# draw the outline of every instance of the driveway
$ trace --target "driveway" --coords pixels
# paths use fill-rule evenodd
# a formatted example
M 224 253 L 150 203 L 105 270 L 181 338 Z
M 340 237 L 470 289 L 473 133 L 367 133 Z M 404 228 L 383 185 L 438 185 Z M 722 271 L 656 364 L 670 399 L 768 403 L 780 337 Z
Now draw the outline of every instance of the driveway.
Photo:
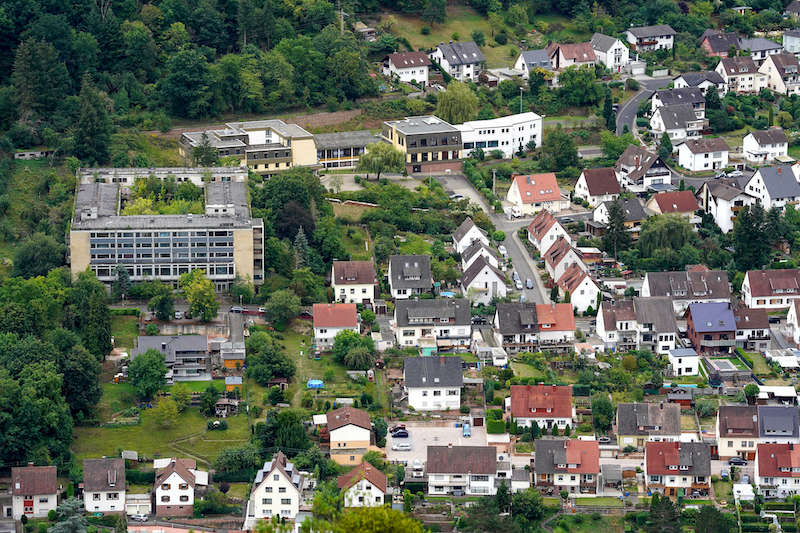
M 445 446 L 451 444 L 455 446 L 487 446 L 487 440 L 485 427 L 471 427 L 471 437 L 463 438 L 463 429 L 455 426 L 455 422 L 451 422 L 445 426 L 443 422 L 432 423 L 418 422 L 405 422 L 410 437 L 406 439 L 394 439 L 391 435 L 387 435 L 386 453 L 389 461 L 406 462 L 407 465 L 412 465 L 417 459 L 424 465 L 427 459 L 427 446 Z M 396 451 L 391 449 L 394 442 L 410 442 L 413 448 L 409 451 Z
M 634 130 L 636 114 L 640 103 L 644 100 L 650 98 L 654 91 L 667 86 L 670 82 L 672 78 L 667 77 L 665 78 L 658 78 L 646 80 L 639 80 L 641 88 L 640 92 L 635 95 L 621 106 L 617 112 L 617 135 L 621 135 L 626 124 L 631 132 Z
M 485 212 L 491 216 L 492 210 L 485 199 L 473 186 L 466 177 L 460 174 L 433 176 L 445 189 L 449 193 L 456 193 L 460 194 L 466 198 L 472 203 L 474 203 L 481 207 Z

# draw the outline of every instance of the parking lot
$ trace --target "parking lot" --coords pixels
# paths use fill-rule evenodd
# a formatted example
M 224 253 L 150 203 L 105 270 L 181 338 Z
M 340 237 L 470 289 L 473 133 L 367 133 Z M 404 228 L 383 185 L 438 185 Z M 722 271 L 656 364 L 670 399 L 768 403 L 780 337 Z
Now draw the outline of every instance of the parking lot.
M 455 422 L 451 422 L 447 425 L 443 422 L 405 422 L 410 438 L 394 439 L 391 435 L 387 435 L 387 457 L 389 461 L 405 461 L 409 466 L 417 459 L 424 464 L 426 460 L 427 446 L 446 445 L 451 444 L 455 446 L 487 446 L 487 441 L 485 427 L 471 427 L 471 437 L 464 438 L 462 427 L 455 427 Z M 394 442 L 411 442 L 411 451 L 396 451 L 391 449 Z

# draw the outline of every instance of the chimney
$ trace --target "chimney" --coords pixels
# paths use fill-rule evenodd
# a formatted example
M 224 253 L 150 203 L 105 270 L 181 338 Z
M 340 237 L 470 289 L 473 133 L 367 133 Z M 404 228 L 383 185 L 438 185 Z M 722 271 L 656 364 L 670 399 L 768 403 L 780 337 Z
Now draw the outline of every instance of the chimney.
M 166 346 L 167 346 L 166 342 L 162 342 L 161 344 L 161 348 L 162 350 L 166 350 Z
M 30 461 L 27 464 L 28 467 L 32 467 L 34 466 L 34 462 Z
M 555 391 L 556 391 L 557 386 L 554 383 L 552 386 L 552 390 Z
M 781 174 L 782 173 L 782 169 L 779 165 L 779 167 L 777 167 L 776 172 L 777 170 L 777 174 Z
M 448 443 L 448 449 L 452 449 L 452 443 Z

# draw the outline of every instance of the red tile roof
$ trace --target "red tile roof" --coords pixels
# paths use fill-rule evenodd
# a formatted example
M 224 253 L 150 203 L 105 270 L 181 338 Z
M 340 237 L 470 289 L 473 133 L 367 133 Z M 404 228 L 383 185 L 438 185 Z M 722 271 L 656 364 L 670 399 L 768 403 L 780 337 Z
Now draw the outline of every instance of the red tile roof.
M 408 68 L 426 66 L 432 65 L 427 55 L 423 52 L 419 51 L 414 52 L 394 53 L 389 55 L 389 61 L 397 68 Z
M 366 411 L 348 406 L 346 406 L 327 413 L 327 427 L 329 432 L 350 424 L 369 430 L 371 430 L 371 423 L 369 415 Z
M 537 318 L 537 323 L 539 327 L 539 331 L 545 330 L 550 331 L 575 331 L 575 324 L 573 310 L 571 303 L 552 303 L 550 304 L 537 304 L 536 308 Z
M 573 413 L 572 402 L 572 386 L 544 385 L 511 385 L 511 413 L 516 418 L 571 418 Z
M 543 173 L 545 174 L 522 175 L 512 175 L 512 185 L 516 183 L 523 204 L 530 204 L 534 203 L 559 201 L 561 196 L 556 177 L 554 173 Z
M 693 212 L 699 209 L 697 200 L 692 192 L 688 190 L 678 191 L 660 193 L 654 196 L 654 198 L 659 207 L 661 213 L 682 213 Z
M 374 265 L 372 261 L 333 261 L 333 282 L 338 285 L 359 284 L 377 284 L 377 279 Z
M 582 173 L 584 177 L 588 191 L 591 196 L 598 196 L 610 194 L 619 194 L 621 191 L 614 168 L 594 168 L 592 169 L 584 169 Z
M 556 224 L 559 224 L 556 218 L 547 210 L 541 210 L 536 215 L 528 227 L 528 232 L 532 235 L 534 239 L 540 242 L 551 228 Z
M 12 481 L 11 486 L 13 495 L 47 495 L 57 493 L 57 470 L 55 466 L 28 466 L 26 467 L 16 467 L 11 469 L 11 477 Z
M 357 327 L 357 309 L 356 304 L 334 303 L 325 304 L 313 304 L 313 323 L 314 327 Z
M 549 266 L 553 268 L 563 260 L 572 248 L 571 244 L 563 236 L 559 236 L 553 245 L 549 248 L 545 254 L 545 260 Z
M 363 479 L 367 480 L 382 492 L 386 493 L 387 480 L 386 475 L 369 463 L 363 461 L 359 466 L 337 478 L 337 484 L 340 489 L 349 488 Z
M 590 42 L 583 43 L 575 43 L 559 44 L 557 45 L 565 59 L 571 59 L 579 63 L 596 61 L 596 56 Z
M 570 473 L 591 474 L 596 474 L 600 472 L 599 460 L 600 454 L 598 441 L 570 439 L 566 443 L 566 455 L 567 465 L 572 464 L 576 464 L 576 468 L 571 468 L 567 467 L 566 472 Z
M 749 308 L 741 302 L 734 306 L 734 315 L 737 329 L 741 330 L 756 329 L 760 329 L 769 330 L 769 321 L 766 309 L 760 308 Z
M 677 476 L 681 475 L 688 476 L 710 476 L 710 449 L 708 443 L 694 442 L 662 442 L 650 441 L 645 443 L 646 476 L 657 475 Z M 683 465 L 687 469 L 680 469 Z M 670 470 L 671 466 L 676 468 Z
M 793 472 L 792 469 L 796 468 L 800 468 L 800 445 L 794 444 L 758 444 L 757 449 L 758 472 L 761 477 L 800 477 L 800 472 Z M 781 471 L 782 468 L 787 469 L 788 467 L 789 471 Z
M 564 290 L 574 294 L 575 291 L 587 276 L 586 272 L 576 263 L 569 266 L 561 277 L 557 282 L 557 285 Z
M 780 294 L 784 296 L 796 295 L 800 294 L 800 270 L 796 269 L 778 269 L 774 270 L 751 270 L 746 273 L 746 278 L 749 282 L 750 289 L 750 293 L 753 297 L 766 296 L 770 296 Z
M 173 458 L 168 465 L 168 466 L 158 471 L 156 477 L 154 485 L 155 487 L 159 487 L 172 473 L 177 473 L 183 481 L 185 481 L 190 487 L 194 488 L 195 484 L 195 475 L 189 470 L 195 468 L 196 464 L 194 460 L 177 459 Z

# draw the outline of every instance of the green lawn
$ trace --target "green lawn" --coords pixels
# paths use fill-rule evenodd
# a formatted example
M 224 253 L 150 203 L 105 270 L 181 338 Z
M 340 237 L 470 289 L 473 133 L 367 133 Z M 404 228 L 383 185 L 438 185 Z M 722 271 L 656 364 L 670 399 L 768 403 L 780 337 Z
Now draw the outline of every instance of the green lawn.
M 717 481 L 712 481 L 713 485 L 715 497 L 717 501 L 721 500 L 732 501 L 732 482 L 723 480 L 719 480 Z
M 555 519 L 552 523 L 554 533 L 593 533 L 598 531 L 607 532 L 620 532 L 624 531 L 623 517 L 619 516 L 599 516 L 596 520 L 585 514 L 577 514 L 575 515 L 563 515 Z
M 432 243 L 427 241 L 425 238 L 420 235 L 409 233 L 402 233 L 403 237 L 405 238 L 405 242 L 398 242 L 398 254 L 411 255 L 430 255 Z
M 209 386 L 212 386 L 220 392 L 224 392 L 225 384 L 224 379 L 217 379 L 209 381 L 190 381 L 180 382 L 181 385 L 186 387 L 191 392 L 203 393 Z M 170 391 L 175 385 L 165 386 L 165 391 Z
M 771 369 L 767 363 L 763 355 L 757 352 L 746 352 L 746 355 L 752 360 L 753 364 L 753 372 L 757 375 L 766 375 L 770 373 Z
M 138 318 L 134 316 L 111 316 L 111 333 L 114 338 L 116 348 L 130 352 L 135 346 L 135 340 L 138 335 Z
M 133 387 L 128 383 L 122 383 L 118 384 L 110 383 L 101 383 L 102 392 L 102 396 L 98 404 L 98 409 L 100 420 L 104 422 L 110 421 L 114 414 L 136 405 L 136 399 Z
M 249 483 L 230 483 L 230 488 L 226 496 L 232 497 L 236 497 L 244 499 L 248 498 L 248 491 Z
M 366 232 L 363 228 L 354 226 L 346 226 L 343 243 L 352 260 L 372 260 L 372 244 Z
M 547 377 L 546 374 L 538 370 L 531 365 L 519 362 L 512 362 L 511 366 L 514 372 L 515 376 L 522 377 L 531 377 L 539 379 L 544 379 Z
M 623 503 L 618 498 L 612 497 L 595 497 L 597 498 L 586 497 L 580 498 L 575 498 L 575 505 L 597 507 L 622 507 Z
M 533 443 L 529 442 L 519 442 L 515 445 L 515 449 L 517 453 L 531 453 L 534 451 L 534 447 Z

